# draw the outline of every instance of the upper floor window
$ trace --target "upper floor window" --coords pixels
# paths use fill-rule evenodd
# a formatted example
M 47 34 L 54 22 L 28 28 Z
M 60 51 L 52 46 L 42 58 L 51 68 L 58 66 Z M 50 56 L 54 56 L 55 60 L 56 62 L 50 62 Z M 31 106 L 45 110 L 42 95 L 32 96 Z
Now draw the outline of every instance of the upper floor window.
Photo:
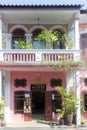
M 83 55 L 86 53 L 87 45 L 87 33 L 83 34 L 81 34 L 80 39 L 80 48 Z
M 42 29 L 36 29 L 32 32 L 33 36 L 32 38 L 33 42 L 33 45 L 35 49 L 43 49 L 44 47 L 44 43 L 43 45 L 40 41 L 36 41 L 35 38 L 41 33 Z
M 54 44 L 53 42 L 53 49 L 65 49 L 65 47 L 64 43 L 62 43 L 61 39 L 60 41 L 62 34 L 63 36 L 64 32 L 62 29 L 54 29 L 56 30 L 52 30 L 58 32 L 59 37 L 58 42 L 57 40 Z
M 13 31 L 12 34 L 12 48 L 16 48 L 14 46 L 14 42 L 17 41 L 25 41 L 25 31 L 21 29 L 17 29 Z

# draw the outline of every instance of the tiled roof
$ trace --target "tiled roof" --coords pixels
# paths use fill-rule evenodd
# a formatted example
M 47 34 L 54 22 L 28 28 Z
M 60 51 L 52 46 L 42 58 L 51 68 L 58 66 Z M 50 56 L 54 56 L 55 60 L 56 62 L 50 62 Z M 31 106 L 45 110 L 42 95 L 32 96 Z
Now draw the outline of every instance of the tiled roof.
M 59 6 L 60 5 L 69 7 L 74 6 L 82 5 L 85 3 L 79 2 L 75 2 L 78 1 L 80 0 L 72 0 L 72 2 L 70 2 L 70 0 L 65 1 L 67 0 L 0 0 L 0 6 Z

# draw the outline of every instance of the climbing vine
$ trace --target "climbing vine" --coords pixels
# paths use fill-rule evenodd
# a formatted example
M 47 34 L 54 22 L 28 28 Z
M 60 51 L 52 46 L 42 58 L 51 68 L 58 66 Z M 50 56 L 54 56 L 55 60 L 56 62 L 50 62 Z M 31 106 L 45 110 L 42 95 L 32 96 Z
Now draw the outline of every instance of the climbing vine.
M 62 69 L 63 70 L 72 72 L 73 70 L 78 68 L 78 69 L 83 66 L 83 65 L 82 61 L 60 61 L 62 62 L 58 62 L 54 67 L 55 70 L 61 70 Z

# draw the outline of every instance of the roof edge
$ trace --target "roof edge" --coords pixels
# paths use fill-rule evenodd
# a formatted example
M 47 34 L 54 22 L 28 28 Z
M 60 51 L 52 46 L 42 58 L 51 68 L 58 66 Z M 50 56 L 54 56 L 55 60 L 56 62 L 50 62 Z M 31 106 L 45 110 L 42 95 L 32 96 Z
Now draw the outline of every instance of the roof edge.
M 13 9 L 17 8 L 22 9 L 23 8 L 24 9 L 28 8 L 41 9 L 45 9 L 43 8 L 47 9 L 45 8 L 49 9 L 53 8 L 60 9 L 79 9 L 79 10 L 84 6 L 79 4 L 80 5 L 1 5 L 0 3 L 0 9 Z

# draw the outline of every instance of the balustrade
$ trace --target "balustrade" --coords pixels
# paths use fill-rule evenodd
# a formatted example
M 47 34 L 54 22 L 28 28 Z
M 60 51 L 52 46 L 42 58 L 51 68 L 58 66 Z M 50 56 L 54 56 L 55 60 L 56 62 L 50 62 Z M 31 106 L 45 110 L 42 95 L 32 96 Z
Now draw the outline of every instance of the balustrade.
M 79 51 L 73 50 L 74 51 L 66 50 L 68 51 L 55 50 L 57 51 L 53 50 L 44 50 L 42 51 L 38 50 L 40 51 L 36 50 L 29 50 L 31 51 L 27 50 L 28 51 L 24 50 L 20 51 L 21 50 L 12 50 L 14 51 L 10 50 L 0 50 L 0 54 L 2 58 L 0 58 L 0 61 L 5 62 L 11 62 L 16 63 L 14 62 L 23 63 L 21 62 L 26 63 L 26 62 L 29 63 L 34 63 L 38 62 L 45 63 L 43 62 L 47 63 L 52 62 L 67 61 L 71 61 L 75 59 L 76 61 L 76 57 L 77 55 L 77 60 L 81 59 L 79 57 Z

